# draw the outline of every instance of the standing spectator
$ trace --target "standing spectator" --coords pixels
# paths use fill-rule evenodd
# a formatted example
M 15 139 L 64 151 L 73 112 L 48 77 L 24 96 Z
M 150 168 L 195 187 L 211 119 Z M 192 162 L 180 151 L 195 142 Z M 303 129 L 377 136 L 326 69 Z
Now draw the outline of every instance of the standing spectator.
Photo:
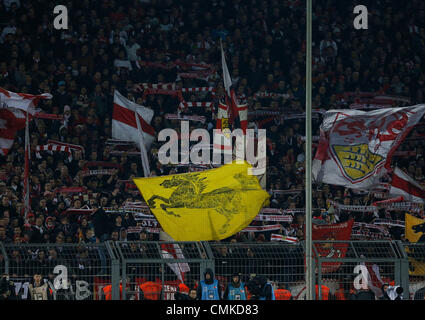
M 244 283 L 241 281 L 239 273 L 233 273 L 231 277 L 231 282 L 227 284 L 227 285 L 226 289 L 223 295 L 223 300 L 247 300 L 246 292 Z
M 221 300 L 220 296 L 219 289 L 220 288 L 218 280 L 214 278 L 214 273 L 211 268 L 207 268 L 204 273 L 204 280 L 201 280 L 197 289 L 197 296 L 201 300 Z

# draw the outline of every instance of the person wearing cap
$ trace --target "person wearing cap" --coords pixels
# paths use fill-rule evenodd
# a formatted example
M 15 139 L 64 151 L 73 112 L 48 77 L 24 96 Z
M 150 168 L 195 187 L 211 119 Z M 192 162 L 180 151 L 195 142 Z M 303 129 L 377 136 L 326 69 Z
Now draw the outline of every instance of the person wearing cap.
M 64 110 L 64 106 L 66 105 L 70 105 L 72 103 L 72 99 L 71 98 L 66 91 L 66 85 L 65 81 L 62 80 L 58 82 L 58 88 L 54 94 L 53 93 L 52 105 L 60 108 L 60 110 Z

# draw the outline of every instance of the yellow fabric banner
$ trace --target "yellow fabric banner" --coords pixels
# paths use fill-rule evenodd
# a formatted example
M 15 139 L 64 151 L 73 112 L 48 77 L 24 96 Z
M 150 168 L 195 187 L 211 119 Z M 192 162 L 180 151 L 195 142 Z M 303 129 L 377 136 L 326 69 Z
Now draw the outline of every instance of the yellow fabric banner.
M 409 242 L 415 243 L 418 242 L 425 242 L 425 220 L 418 218 L 406 213 L 405 216 L 405 236 Z M 425 275 L 425 256 L 423 248 L 417 248 L 413 245 L 406 249 L 408 257 L 409 265 L 409 275 L 417 276 L 421 276 Z
M 230 164 L 226 164 L 219 168 L 198 172 L 164 176 L 133 179 L 136 185 L 153 213 L 166 233 L 177 241 L 200 241 L 221 240 L 231 236 L 247 227 L 270 197 L 267 192 L 262 189 L 256 177 L 247 173 L 253 167 L 245 162 L 241 164 L 234 162 Z

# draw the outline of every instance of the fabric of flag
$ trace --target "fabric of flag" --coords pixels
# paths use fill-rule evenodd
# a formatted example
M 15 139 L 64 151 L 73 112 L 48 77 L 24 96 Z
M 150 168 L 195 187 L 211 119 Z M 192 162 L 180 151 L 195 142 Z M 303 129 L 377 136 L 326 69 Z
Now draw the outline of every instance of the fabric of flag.
M 425 242 L 425 220 L 406 213 L 405 216 L 405 236 L 408 241 L 412 243 L 421 243 Z M 409 264 L 409 275 L 420 276 L 425 276 L 425 268 L 424 253 L 422 247 L 417 247 L 413 245 L 406 248 Z
M 13 108 L 22 110 L 28 112 L 32 115 L 36 113 L 35 109 L 38 103 L 42 99 L 51 99 L 52 95 L 48 93 L 44 93 L 39 95 L 34 95 L 23 93 L 17 93 L 0 88 L 0 108 Z
M 164 241 L 169 242 L 167 243 L 161 243 L 160 248 L 161 246 L 161 256 L 165 259 L 186 259 L 178 243 L 169 243 L 170 242 L 176 242 L 173 238 L 163 231 L 159 232 L 160 241 Z M 175 263 L 172 262 L 167 264 L 173 271 L 181 282 L 184 282 L 184 274 L 190 271 L 190 267 L 188 263 L 183 262 Z
M 245 162 L 241 163 L 234 162 L 217 168 L 200 172 L 145 178 L 136 178 L 134 181 L 150 209 L 157 219 L 164 231 L 177 241 L 198 241 L 221 240 L 229 237 L 242 230 L 249 225 L 269 198 L 268 193 L 261 188 L 256 177 L 247 173 L 253 169 L 251 165 Z
M 42 99 L 50 99 L 53 97 L 49 94 L 33 95 L 21 93 L 17 93 L 0 88 L 0 155 L 7 155 L 10 149 L 13 145 L 17 129 L 18 130 L 24 129 L 26 124 L 26 112 L 28 112 L 31 116 L 35 114 L 37 103 Z
M 340 258 L 344 258 L 348 247 L 348 242 L 337 243 L 333 243 L 333 241 L 346 241 L 350 240 L 354 221 L 352 218 L 351 220 L 341 223 L 325 225 L 326 224 L 321 225 L 315 224 L 312 225 L 312 240 L 320 240 L 324 242 L 316 243 L 315 244 L 316 249 L 320 257 L 333 259 Z M 328 273 L 335 272 L 340 266 L 342 262 L 322 262 L 322 273 Z
M 425 199 L 425 188 L 404 172 L 397 167 L 393 171 L 392 180 L 390 185 L 389 194 L 391 195 L 398 196 L 403 196 L 404 200 L 409 202 L 413 202 L 424 203 Z
M 322 182 L 357 189 L 370 189 L 379 184 L 381 177 L 388 173 L 392 156 L 394 152 L 402 142 L 410 131 L 418 122 L 425 113 L 425 104 L 400 108 L 386 108 L 367 112 L 356 110 L 331 110 L 326 112 L 321 128 L 320 138 L 317 152 L 313 162 L 312 173 L 314 180 L 318 183 Z
M 217 116 L 216 129 L 213 139 L 213 152 L 217 153 L 232 154 L 232 141 L 231 132 L 229 126 L 229 108 L 225 104 L 219 103 Z
M 161 255 L 163 259 L 185 259 L 185 258 L 179 245 L 177 244 L 172 244 L 166 243 L 168 244 L 160 244 L 161 250 Z M 167 264 L 176 275 L 179 280 L 183 282 L 184 282 L 185 273 L 189 272 L 190 270 L 188 263 L 176 263 L 170 262 L 172 263 L 167 263 Z
M 240 123 L 240 126 L 243 131 L 244 134 L 246 134 L 246 132 L 248 124 L 248 106 L 247 104 L 243 104 L 241 105 L 237 105 L 238 114 Z
M 141 153 L 141 160 L 145 178 L 150 175 L 149 161 L 147 153 L 155 137 L 155 130 L 150 124 L 155 111 L 135 103 L 122 96 L 118 91 L 114 91 L 114 104 L 112 122 L 112 138 L 115 139 L 135 142 L 139 148 Z
M 6 156 L 12 147 L 14 142 L 15 136 L 17 131 L 25 128 L 26 121 L 26 117 L 24 112 L 20 110 L 12 108 L 4 108 L 0 110 L 0 155 Z
M 138 118 L 143 135 L 144 142 L 147 149 L 149 149 L 155 137 L 155 130 L 150 124 L 154 114 L 153 110 L 137 104 L 129 100 L 123 96 L 116 90 L 114 93 L 114 103 L 112 121 L 112 138 L 115 139 L 127 141 L 132 141 L 139 145 L 140 137 L 135 111 L 138 115 Z

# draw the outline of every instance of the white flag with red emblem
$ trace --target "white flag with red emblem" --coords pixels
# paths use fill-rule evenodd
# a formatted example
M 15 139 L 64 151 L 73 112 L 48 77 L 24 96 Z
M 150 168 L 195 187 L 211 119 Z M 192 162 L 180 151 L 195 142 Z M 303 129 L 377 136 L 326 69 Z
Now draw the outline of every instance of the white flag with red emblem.
M 321 129 L 319 145 L 312 167 L 312 174 L 315 181 L 336 185 L 340 185 L 355 189 L 370 189 L 379 184 L 381 178 L 389 172 L 392 155 L 410 131 L 419 121 L 425 113 L 425 104 L 400 108 L 386 108 L 367 112 L 356 110 L 329 110 L 325 114 Z
M 421 185 L 404 172 L 397 167 L 396 167 L 393 173 L 389 193 L 392 196 L 402 196 L 407 201 L 412 202 L 425 203 L 425 187 Z

